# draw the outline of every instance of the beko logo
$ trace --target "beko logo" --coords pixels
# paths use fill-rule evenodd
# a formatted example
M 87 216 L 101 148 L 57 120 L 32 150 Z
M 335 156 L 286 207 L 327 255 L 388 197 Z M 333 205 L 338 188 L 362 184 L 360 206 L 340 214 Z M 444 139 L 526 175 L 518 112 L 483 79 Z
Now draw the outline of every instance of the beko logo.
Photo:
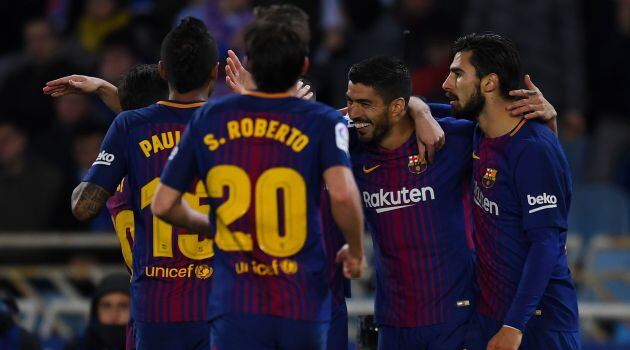
M 529 210 L 529 213 L 532 213 L 546 209 L 555 208 L 557 207 L 557 197 L 554 195 L 550 195 L 546 193 L 541 194 L 543 195 L 534 196 L 527 194 L 527 201 L 530 206 L 539 206 Z
M 96 160 L 93 164 L 94 165 L 107 165 L 107 166 L 111 165 L 115 158 L 116 157 L 112 154 L 107 153 L 104 149 L 99 154 Z

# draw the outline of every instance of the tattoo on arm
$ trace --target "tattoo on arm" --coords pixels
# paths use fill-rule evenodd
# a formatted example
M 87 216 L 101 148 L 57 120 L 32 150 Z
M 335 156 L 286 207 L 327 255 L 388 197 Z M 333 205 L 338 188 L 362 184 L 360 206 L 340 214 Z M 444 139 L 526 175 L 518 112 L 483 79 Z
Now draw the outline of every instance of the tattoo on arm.
M 94 218 L 101 210 L 110 196 L 109 192 L 97 185 L 87 182 L 81 182 L 75 189 L 73 192 L 71 202 L 73 215 L 79 220 L 84 221 Z

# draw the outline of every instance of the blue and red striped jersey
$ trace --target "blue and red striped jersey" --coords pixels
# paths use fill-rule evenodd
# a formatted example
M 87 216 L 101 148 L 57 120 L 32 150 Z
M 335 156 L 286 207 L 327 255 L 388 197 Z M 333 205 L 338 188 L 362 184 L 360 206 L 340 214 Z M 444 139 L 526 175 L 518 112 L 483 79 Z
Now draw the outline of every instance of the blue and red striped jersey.
M 353 170 L 360 189 L 374 245 L 377 280 L 375 307 L 375 318 L 378 323 L 398 327 L 421 327 L 449 321 L 464 321 L 472 312 L 473 292 L 472 284 L 473 254 L 467 228 L 467 219 L 468 181 L 471 169 L 471 144 L 473 125 L 470 121 L 445 118 L 438 120 L 446 135 L 446 145 L 437 155 L 433 164 L 419 161 L 415 133 L 400 148 L 389 150 L 374 146 L 356 147 L 352 153 Z
M 214 255 L 211 240 L 199 240 L 199 236 L 171 226 L 151 215 L 150 205 L 162 171 L 169 155 L 179 141 L 194 112 L 205 103 L 184 103 L 161 101 L 145 108 L 123 112 L 112 123 L 104 140 L 98 157 L 83 180 L 96 184 L 113 194 L 124 176 L 123 189 L 128 188 L 128 206 L 132 210 L 122 210 L 116 214 L 115 220 L 118 233 L 130 231 L 133 241 L 132 253 L 127 260 L 133 256 L 131 294 L 132 300 L 131 317 L 142 322 L 176 322 L 206 320 L 207 296 L 211 287 L 211 277 L 210 258 Z M 186 198 L 193 207 L 205 213 L 209 210 L 203 184 L 198 183 L 187 188 Z
M 121 250 L 126 267 L 129 273 L 133 275 L 132 256 L 132 250 L 135 231 L 135 227 L 133 215 L 133 209 L 131 205 L 131 194 L 128 185 L 127 177 L 125 177 L 116 189 L 115 193 L 106 201 L 106 206 L 112 219 L 117 236 L 121 245 Z
M 330 284 L 332 295 L 332 304 L 333 310 L 344 305 L 346 297 L 350 297 L 350 280 L 346 278 L 343 274 L 342 264 L 335 261 L 337 252 L 341 249 L 346 242 L 340 229 L 336 224 L 332 215 L 330 204 L 330 200 L 327 190 L 322 191 L 321 208 L 322 229 L 328 262 L 328 272 L 330 276 Z
M 576 292 L 567 263 L 565 244 L 567 237 L 567 214 L 570 206 L 571 188 L 570 172 L 566 158 L 556 137 L 545 125 L 522 119 L 511 133 L 495 138 L 486 138 L 478 126 L 475 130 L 473 161 L 474 237 L 477 254 L 476 277 L 481 292 L 477 308 L 478 312 L 499 322 L 503 322 L 517 291 L 531 243 L 528 231 L 549 228 L 558 229 L 557 246 L 557 256 L 551 277 L 533 317 L 529 320 L 528 325 L 540 325 L 546 328 L 561 331 L 577 331 L 578 321 Z
M 211 208 L 210 221 L 213 227 L 216 252 L 213 262 L 215 283 L 210 296 L 209 318 L 226 313 L 262 314 L 298 320 L 329 320 L 331 315 L 331 298 L 327 259 L 321 231 L 320 209 L 324 171 L 334 166 L 349 167 L 348 134 L 345 121 L 336 110 L 319 103 L 298 99 L 285 94 L 268 94 L 253 92 L 243 95 L 226 97 L 200 109 L 187 129 L 174 155 L 167 165 L 162 178 L 163 183 L 180 191 L 188 187 L 196 176 L 204 180 L 209 196 Z

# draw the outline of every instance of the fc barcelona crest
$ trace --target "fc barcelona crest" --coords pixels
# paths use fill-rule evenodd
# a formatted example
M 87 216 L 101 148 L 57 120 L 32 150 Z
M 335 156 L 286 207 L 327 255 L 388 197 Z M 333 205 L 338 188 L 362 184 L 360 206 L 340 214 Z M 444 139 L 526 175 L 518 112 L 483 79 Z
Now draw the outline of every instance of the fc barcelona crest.
M 494 184 L 495 183 L 497 174 L 497 170 L 492 168 L 487 168 L 485 173 L 482 179 L 482 185 L 486 188 L 491 188 Z
M 426 160 L 421 161 L 418 155 L 411 155 L 413 156 L 409 156 L 409 159 L 408 168 L 410 172 L 416 174 L 420 174 L 427 170 L 428 166 Z

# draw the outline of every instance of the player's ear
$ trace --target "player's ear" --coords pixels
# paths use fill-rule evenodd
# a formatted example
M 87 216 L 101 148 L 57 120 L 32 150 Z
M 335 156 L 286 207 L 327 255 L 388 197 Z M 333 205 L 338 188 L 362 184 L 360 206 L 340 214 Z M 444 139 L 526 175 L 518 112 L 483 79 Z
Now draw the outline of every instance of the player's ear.
M 304 59 L 303 66 L 300 74 L 301 76 L 305 75 L 308 70 L 310 63 L 309 58 L 305 56 Z
M 219 62 L 217 62 L 211 71 L 210 76 L 211 79 L 213 80 L 217 79 L 218 76 Z
M 399 97 L 392 101 L 389 105 L 389 112 L 392 117 L 392 118 L 397 119 L 404 115 L 405 109 L 405 100 L 401 97 Z
M 481 90 L 486 93 L 490 93 L 498 89 L 499 87 L 499 80 L 498 76 L 494 73 L 491 73 L 481 79 Z
M 245 56 L 243 60 L 243 66 L 247 71 L 251 71 L 251 70 L 249 66 L 249 61 L 247 56 Z
M 168 81 L 168 77 L 162 60 L 161 59 L 158 63 L 158 71 L 160 76 L 163 80 Z

